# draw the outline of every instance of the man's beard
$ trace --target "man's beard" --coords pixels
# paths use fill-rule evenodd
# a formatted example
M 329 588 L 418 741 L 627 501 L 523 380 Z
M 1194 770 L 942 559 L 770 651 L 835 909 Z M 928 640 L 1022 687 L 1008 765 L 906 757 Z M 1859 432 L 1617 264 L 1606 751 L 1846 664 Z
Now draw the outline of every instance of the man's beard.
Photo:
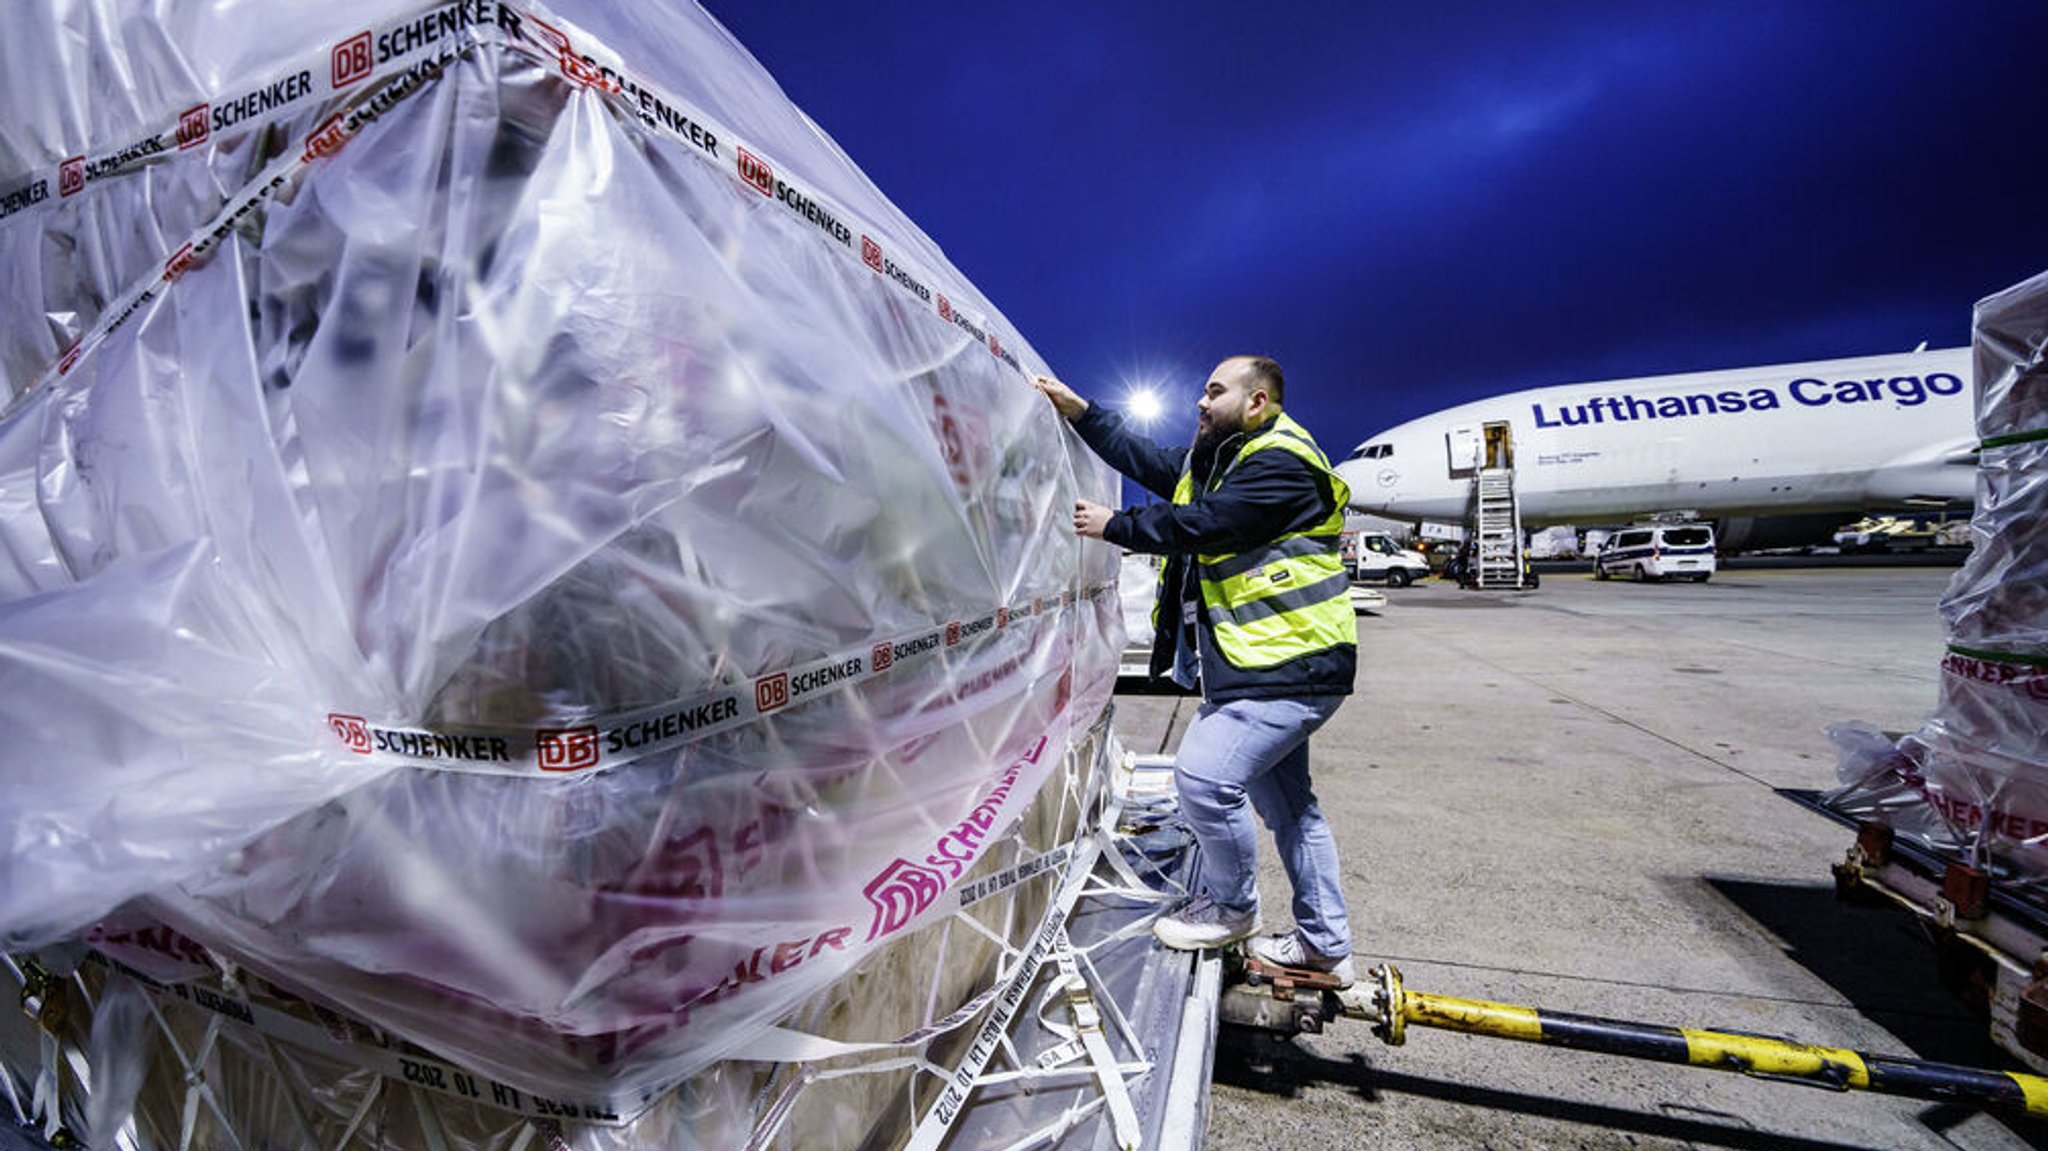
M 1207 423 L 1198 421 L 1194 440 L 1191 446 L 1191 471 L 1196 477 L 1205 478 L 1209 475 L 1216 461 L 1220 447 L 1227 441 L 1240 434 L 1243 430 L 1241 420 L 1212 416 Z

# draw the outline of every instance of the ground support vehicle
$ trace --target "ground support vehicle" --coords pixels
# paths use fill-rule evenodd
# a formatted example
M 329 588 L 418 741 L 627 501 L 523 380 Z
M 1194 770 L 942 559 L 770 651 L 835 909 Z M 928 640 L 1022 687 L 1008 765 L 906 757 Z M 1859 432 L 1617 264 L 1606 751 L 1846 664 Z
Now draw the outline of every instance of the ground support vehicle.
M 1882 515 L 1863 518 L 1836 531 L 1832 542 L 1843 552 L 1867 552 L 1880 553 L 1892 551 L 1922 552 L 1937 544 L 1937 527 L 1922 521 L 1908 517 Z
M 1602 581 L 1623 574 L 1640 582 L 1682 578 L 1705 583 L 1716 571 L 1715 542 L 1712 526 L 1696 523 L 1636 525 L 1617 532 L 1602 544 L 1594 559 L 1594 577 Z
M 1383 582 L 1390 588 L 1403 587 L 1430 574 L 1429 562 L 1420 553 L 1400 545 L 1389 535 L 1375 531 L 1357 534 L 1355 560 L 1352 565 L 1352 579 L 1362 582 Z

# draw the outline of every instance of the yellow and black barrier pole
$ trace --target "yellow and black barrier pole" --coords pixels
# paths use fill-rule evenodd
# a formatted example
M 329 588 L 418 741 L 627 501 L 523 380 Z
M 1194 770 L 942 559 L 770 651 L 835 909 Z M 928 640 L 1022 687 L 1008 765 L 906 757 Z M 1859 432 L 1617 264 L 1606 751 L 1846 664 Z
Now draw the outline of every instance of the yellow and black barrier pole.
M 1855 1090 L 2022 1109 L 2031 1114 L 2048 1115 L 2048 1079 L 2024 1073 L 1993 1071 L 1869 1054 L 1766 1037 L 1638 1023 L 1410 991 L 1403 987 L 1398 969 L 1389 966 L 1373 970 L 1378 984 L 1373 996 L 1381 1024 L 1375 1029 L 1390 1045 L 1402 1043 L 1406 1025 L 1421 1026 L 1733 1072 L 1839 1090 Z
M 1225 989 L 1218 1004 L 1223 1021 L 1269 1031 L 1316 1031 L 1340 1014 L 1373 1022 L 1375 1033 L 1392 1046 L 1404 1043 L 1408 1026 L 1434 1028 L 1680 1065 L 1707 1068 L 1840 1091 L 1859 1090 L 2048 1115 L 2048 1078 L 1864 1053 L 1770 1037 L 1633 1022 L 1407 990 L 1397 967 L 1374 967 L 1367 978 L 1340 990 L 1327 976 L 1272 967 L 1253 959 L 1243 962 L 1243 981 Z

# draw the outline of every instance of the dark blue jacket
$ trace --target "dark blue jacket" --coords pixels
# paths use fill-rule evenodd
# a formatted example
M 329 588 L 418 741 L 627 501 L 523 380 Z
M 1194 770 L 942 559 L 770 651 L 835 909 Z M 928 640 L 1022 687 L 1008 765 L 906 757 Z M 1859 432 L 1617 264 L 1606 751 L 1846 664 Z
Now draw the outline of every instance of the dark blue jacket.
M 1260 670 L 1237 669 L 1218 653 L 1206 612 L 1199 609 L 1200 585 L 1194 574 L 1193 554 L 1238 553 L 1286 534 L 1312 529 L 1328 517 L 1335 501 L 1326 476 L 1290 451 L 1255 451 L 1239 466 L 1231 467 L 1242 439 L 1222 445 L 1207 477 L 1197 477 L 1193 501 L 1177 506 L 1170 501 L 1180 477 L 1189 464 L 1188 450 L 1161 447 L 1129 428 L 1121 414 L 1094 403 L 1072 424 L 1083 439 L 1104 461 L 1167 502 L 1128 507 L 1111 516 L 1103 539 L 1131 551 L 1168 556 L 1163 572 L 1150 674 L 1155 679 L 1170 673 L 1186 601 L 1197 602 L 1196 623 L 1189 638 L 1199 653 L 1204 699 L 1219 703 L 1234 699 L 1351 694 L 1356 672 L 1356 644 L 1342 645 Z

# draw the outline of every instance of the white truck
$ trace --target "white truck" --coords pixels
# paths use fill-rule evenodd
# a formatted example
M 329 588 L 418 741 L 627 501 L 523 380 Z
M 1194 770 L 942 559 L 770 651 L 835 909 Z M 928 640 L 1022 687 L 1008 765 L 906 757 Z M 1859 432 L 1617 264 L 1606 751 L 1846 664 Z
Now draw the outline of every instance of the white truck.
M 1429 563 L 1420 553 L 1402 546 L 1385 532 L 1356 532 L 1351 552 L 1352 579 L 1362 582 L 1383 581 L 1390 587 L 1402 587 L 1430 574 Z

